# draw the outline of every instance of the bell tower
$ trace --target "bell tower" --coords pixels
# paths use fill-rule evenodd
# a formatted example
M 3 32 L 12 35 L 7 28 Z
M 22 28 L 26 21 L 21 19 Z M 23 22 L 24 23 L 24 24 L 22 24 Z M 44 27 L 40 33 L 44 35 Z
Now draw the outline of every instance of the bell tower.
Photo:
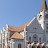
M 44 32 L 43 32 L 45 36 L 44 37 L 46 38 L 46 42 L 48 42 L 48 38 L 47 40 L 48 34 L 48 11 L 47 7 L 46 0 L 43 0 L 42 2 L 40 11 L 37 16 L 37 19 L 41 26 Z
M 43 0 L 41 6 L 40 12 L 38 14 L 37 18 L 39 22 L 40 23 L 43 30 L 46 29 L 44 27 L 46 19 L 45 19 L 47 16 L 47 7 L 46 0 Z

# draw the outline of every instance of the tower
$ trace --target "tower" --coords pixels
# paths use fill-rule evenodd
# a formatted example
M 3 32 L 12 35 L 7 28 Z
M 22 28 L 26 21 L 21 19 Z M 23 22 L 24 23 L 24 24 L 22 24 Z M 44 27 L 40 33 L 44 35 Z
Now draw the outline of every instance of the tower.
M 46 38 L 46 42 L 48 42 L 47 35 L 48 37 L 48 11 L 47 7 L 46 0 L 43 0 L 41 6 L 40 12 L 38 14 L 37 19 L 41 26 L 44 32 L 43 31 L 44 35 L 44 38 Z

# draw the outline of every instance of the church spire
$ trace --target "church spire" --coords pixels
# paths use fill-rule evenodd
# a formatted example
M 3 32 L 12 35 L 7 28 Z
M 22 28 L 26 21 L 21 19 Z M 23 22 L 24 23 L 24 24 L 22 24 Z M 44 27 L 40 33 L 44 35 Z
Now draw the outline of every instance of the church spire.
M 40 11 L 47 10 L 47 7 L 46 0 L 43 0 Z

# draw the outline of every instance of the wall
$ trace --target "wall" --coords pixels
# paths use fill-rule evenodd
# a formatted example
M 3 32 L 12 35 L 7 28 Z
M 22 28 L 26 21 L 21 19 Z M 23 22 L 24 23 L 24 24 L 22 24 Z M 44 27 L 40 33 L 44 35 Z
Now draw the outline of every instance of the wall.
M 18 44 L 21 44 L 21 48 L 22 48 L 26 47 L 24 45 L 24 40 L 14 39 L 13 40 L 12 44 L 14 41 L 13 48 L 18 48 Z

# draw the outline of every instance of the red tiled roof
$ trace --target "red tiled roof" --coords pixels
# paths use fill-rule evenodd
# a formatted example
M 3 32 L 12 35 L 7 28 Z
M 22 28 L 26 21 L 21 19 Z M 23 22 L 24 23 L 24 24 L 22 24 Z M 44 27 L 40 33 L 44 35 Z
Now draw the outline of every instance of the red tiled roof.
M 10 39 L 24 39 L 22 35 L 17 32 L 15 32 L 11 37 Z
M 25 24 L 23 25 L 19 27 L 7 26 L 9 27 L 10 35 L 10 39 L 15 38 L 19 39 L 23 39 L 23 37 L 17 32 L 20 32 L 24 30 L 25 26 Z M 26 23 L 26 25 L 27 25 L 32 21 L 30 21 Z
M 25 26 L 25 23 L 24 25 L 23 25 L 19 27 L 8 26 L 10 31 L 19 32 L 24 30 Z M 26 25 L 28 25 L 30 21 L 26 23 Z

